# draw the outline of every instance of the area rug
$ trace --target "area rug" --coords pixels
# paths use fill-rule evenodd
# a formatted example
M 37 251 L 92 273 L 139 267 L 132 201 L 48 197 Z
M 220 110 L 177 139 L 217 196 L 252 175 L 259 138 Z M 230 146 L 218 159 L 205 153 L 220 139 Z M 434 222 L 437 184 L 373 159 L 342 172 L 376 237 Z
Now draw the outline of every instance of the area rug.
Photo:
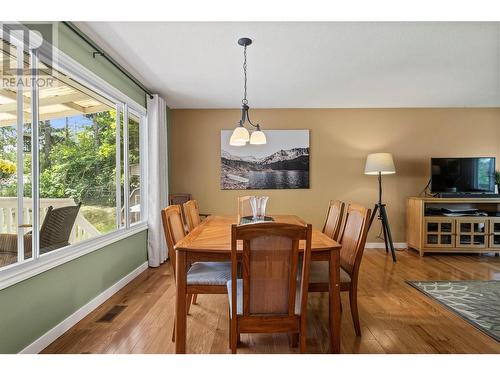
M 500 280 L 492 281 L 407 281 L 407 283 L 428 296 L 444 305 L 447 308 L 467 321 L 486 334 L 500 342 Z

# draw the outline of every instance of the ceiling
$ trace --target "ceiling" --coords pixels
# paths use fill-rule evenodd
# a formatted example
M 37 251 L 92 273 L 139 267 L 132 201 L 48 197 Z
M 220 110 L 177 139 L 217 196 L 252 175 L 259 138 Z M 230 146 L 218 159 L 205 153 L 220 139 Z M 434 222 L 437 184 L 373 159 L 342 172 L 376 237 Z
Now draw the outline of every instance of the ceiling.
M 76 22 L 78 26 L 149 88 L 165 97 L 171 108 L 236 108 L 240 106 L 243 93 L 242 65 L 243 51 L 236 41 L 241 37 L 250 37 L 255 41 L 248 49 L 248 98 L 250 107 L 265 108 L 350 108 L 439 107 L 500 107 L 499 47 L 499 23 L 463 22 L 317 22 L 229 22 L 196 23 L 174 22 Z

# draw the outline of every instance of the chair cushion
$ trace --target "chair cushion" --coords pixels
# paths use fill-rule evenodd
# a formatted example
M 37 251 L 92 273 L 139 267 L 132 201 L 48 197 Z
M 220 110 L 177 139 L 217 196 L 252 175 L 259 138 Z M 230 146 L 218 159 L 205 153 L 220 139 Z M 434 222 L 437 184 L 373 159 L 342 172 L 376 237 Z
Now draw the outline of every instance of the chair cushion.
M 309 279 L 309 283 L 329 283 L 329 266 L 328 261 L 312 261 L 310 267 Z M 340 268 L 340 283 L 350 283 L 351 279 L 350 275 L 342 268 Z
M 237 315 L 243 315 L 243 279 L 237 279 Z M 300 316 L 301 308 L 301 287 L 300 282 L 297 282 L 296 292 L 295 307 L 295 314 Z M 232 315 L 232 279 L 227 282 L 227 287 L 229 303 L 230 319 Z
M 187 274 L 187 285 L 225 285 L 231 277 L 231 262 L 197 262 L 192 264 Z

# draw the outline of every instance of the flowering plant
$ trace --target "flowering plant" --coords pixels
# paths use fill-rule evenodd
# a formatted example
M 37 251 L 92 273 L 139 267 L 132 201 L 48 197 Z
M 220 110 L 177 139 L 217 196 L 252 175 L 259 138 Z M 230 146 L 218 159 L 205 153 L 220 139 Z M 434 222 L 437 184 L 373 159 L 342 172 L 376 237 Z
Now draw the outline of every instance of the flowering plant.
M 8 160 L 0 159 L 0 180 L 6 179 L 16 173 L 16 165 L 12 162 Z

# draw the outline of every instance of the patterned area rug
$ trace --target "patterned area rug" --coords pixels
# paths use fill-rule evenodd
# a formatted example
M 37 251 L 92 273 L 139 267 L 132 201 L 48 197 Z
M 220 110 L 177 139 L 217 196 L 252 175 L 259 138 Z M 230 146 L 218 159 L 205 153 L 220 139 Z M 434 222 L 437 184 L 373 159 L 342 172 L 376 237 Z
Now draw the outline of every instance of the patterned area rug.
M 406 282 L 423 293 L 437 301 L 491 337 L 500 342 L 500 280 L 494 281 L 408 281 Z

